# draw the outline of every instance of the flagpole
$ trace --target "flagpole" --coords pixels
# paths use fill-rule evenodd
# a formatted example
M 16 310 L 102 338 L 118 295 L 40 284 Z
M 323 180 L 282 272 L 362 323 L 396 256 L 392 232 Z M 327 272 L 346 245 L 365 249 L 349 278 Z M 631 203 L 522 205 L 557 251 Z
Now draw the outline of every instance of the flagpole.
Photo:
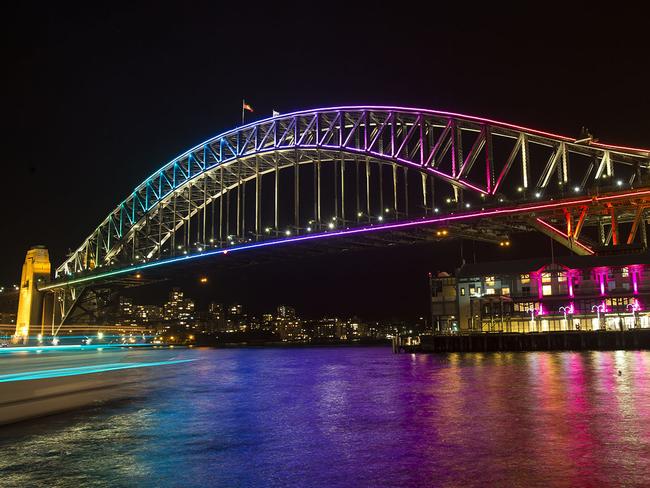
M 245 103 L 245 99 L 242 99 L 242 126 L 244 125 L 245 113 L 245 108 L 244 110 Z

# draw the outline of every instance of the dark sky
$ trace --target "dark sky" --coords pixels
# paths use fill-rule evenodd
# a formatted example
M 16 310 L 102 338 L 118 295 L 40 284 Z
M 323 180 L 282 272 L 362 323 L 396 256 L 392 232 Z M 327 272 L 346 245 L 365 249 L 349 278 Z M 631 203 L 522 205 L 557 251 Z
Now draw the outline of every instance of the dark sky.
M 3 15 L 2 146 L 3 151 L 2 224 L 0 283 L 17 282 L 25 250 L 36 242 L 48 245 L 54 264 L 61 262 L 68 248 L 76 248 L 109 211 L 148 175 L 187 148 L 238 123 L 242 97 L 252 104 L 260 118 L 272 112 L 341 104 L 390 104 L 456 111 L 577 136 L 583 125 L 603 141 L 642 147 L 650 146 L 649 42 L 647 18 L 639 12 L 604 10 L 587 3 L 571 12 L 565 6 L 480 8 L 466 2 L 390 2 L 375 2 L 364 6 L 357 2 L 264 2 L 260 8 L 249 2 L 180 2 L 173 9 L 157 2 L 74 6 L 12 2 Z M 210 291 L 221 299 L 252 304 L 285 300 L 311 313 L 359 308 L 361 314 L 417 315 L 426 305 L 422 288 L 426 272 L 458 255 L 457 246 L 432 246 L 411 253 L 379 252 L 344 259 L 348 272 L 331 275 L 332 262 L 312 262 L 290 269 L 267 266 L 252 274 L 228 276 L 229 284 Z M 385 280 L 375 271 L 381 263 Z

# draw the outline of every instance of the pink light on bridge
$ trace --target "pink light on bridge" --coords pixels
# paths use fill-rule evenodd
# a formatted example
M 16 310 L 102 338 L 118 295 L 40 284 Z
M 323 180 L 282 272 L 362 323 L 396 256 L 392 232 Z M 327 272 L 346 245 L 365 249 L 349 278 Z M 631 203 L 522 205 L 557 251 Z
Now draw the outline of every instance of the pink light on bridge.
M 634 270 L 633 269 L 632 274 L 633 292 L 634 294 L 638 294 L 638 275 L 636 270 Z

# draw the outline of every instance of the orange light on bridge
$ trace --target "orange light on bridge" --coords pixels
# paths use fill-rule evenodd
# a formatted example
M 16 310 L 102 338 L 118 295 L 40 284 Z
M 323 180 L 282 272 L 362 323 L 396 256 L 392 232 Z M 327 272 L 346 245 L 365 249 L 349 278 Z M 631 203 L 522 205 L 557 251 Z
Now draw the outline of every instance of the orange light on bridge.
M 443 229 L 441 230 L 437 230 L 436 232 L 436 236 L 441 237 L 447 236 L 448 235 L 448 231 L 447 229 Z
M 206 277 L 201 277 L 199 280 L 199 281 L 201 284 L 205 284 L 208 283 L 208 278 Z

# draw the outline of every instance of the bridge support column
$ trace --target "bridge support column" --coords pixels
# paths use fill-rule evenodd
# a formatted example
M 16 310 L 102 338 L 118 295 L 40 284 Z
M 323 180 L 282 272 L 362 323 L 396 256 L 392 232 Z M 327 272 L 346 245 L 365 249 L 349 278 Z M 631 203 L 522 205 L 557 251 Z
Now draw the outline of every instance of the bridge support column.
M 43 293 L 38 291 L 38 286 L 50 280 L 51 269 L 48 250 L 43 246 L 33 246 L 27 253 L 25 261 L 23 265 L 20 286 L 18 310 L 16 324 L 16 330 L 11 342 L 18 343 L 20 342 L 27 343 L 29 336 L 31 326 L 40 326 L 43 322 Z

